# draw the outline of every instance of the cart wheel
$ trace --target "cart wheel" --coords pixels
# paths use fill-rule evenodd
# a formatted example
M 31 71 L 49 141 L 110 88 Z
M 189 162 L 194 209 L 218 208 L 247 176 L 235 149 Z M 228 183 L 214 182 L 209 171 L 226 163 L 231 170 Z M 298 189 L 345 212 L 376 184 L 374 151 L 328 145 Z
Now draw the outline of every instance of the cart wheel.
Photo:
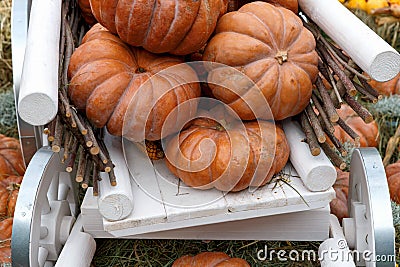
M 23 181 L 21 185 L 15 211 L 12 233 L 12 262 L 13 266 L 28 266 L 32 267 L 41 266 L 53 266 L 70 234 L 78 210 L 74 183 L 72 183 L 70 174 L 64 171 L 66 167 L 61 163 L 60 156 L 61 154 L 52 152 L 49 147 L 43 147 L 36 152 L 27 168 Z
M 393 225 L 390 197 L 386 177 L 385 170 L 378 152 L 375 148 L 361 148 L 355 150 L 352 156 L 350 170 L 349 203 L 349 212 L 350 218 L 343 219 L 343 229 L 349 247 L 358 253 L 353 255 L 358 266 L 395 266 L 395 231 Z

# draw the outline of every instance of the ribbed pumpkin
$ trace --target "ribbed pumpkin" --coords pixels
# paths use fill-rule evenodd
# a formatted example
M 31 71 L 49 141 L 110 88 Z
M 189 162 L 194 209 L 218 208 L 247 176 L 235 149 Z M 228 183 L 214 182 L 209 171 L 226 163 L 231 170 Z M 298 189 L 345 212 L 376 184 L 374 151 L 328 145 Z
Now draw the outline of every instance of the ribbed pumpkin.
M 12 186 L 6 187 L 0 186 L 0 216 L 5 216 L 9 217 L 13 216 L 15 209 L 16 202 L 18 197 L 19 190 L 19 186 Z
M 23 175 L 25 171 L 25 167 L 24 162 L 22 156 L 20 144 L 19 140 L 17 139 L 0 134 L 0 178 L 2 179 L 11 175 Z
M 82 16 L 84 18 L 85 22 L 89 24 L 89 25 L 93 25 L 97 23 L 96 19 L 95 18 L 92 13 L 89 0 L 78 0 L 78 6 L 80 7 Z
M 11 238 L 12 230 L 13 218 L 11 217 L 4 219 L 0 221 L 0 242 Z M 1 264 L 1 260 L 0 262 Z
M 347 105 L 343 105 L 339 110 L 337 110 L 340 117 L 360 136 L 360 147 L 377 147 L 379 140 L 379 135 L 378 126 L 376 122 L 374 121 L 370 123 L 366 124 L 362 119 L 362 118 L 357 115 L 354 110 Z M 342 143 L 348 141 L 353 142 L 350 136 L 339 126 L 335 124 L 335 130 L 334 134 Z
M 147 50 L 154 53 L 161 53 L 168 52 L 172 54 L 181 55 L 189 54 L 198 50 L 205 44 L 213 32 L 218 18 L 227 11 L 227 0 L 177 0 L 163 1 L 149 0 L 143 1 L 123 0 L 125 1 L 111 0 L 106 1 L 98 0 L 90 0 L 93 13 L 97 20 L 104 26 L 113 33 L 118 34 L 123 41 L 134 46 L 142 46 Z
M 390 80 L 386 82 L 380 82 L 373 80 L 370 81 L 369 84 L 380 93 L 383 95 L 387 95 L 387 96 L 395 94 L 400 94 L 400 72 L 397 76 Z
M 76 108 L 85 111 L 88 119 L 97 127 L 102 127 L 106 125 L 109 132 L 114 135 L 121 135 L 124 122 L 126 132 L 133 141 L 142 141 L 141 131 L 145 128 L 147 132 L 145 138 L 149 140 L 157 140 L 161 138 L 161 131 L 164 120 L 174 108 L 186 101 L 200 96 L 200 88 L 196 74 L 180 57 L 153 54 L 141 48 L 133 48 L 128 46 L 117 37 L 98 24 L 96 24 L 87 32 L 81 44 L 72 55 L 68 71 L 68 76 L 70 80 L 70 85 L 68 90 L 69 96 Z M 178 124 L 197 111 L 197 105 L 192 101 L 190 108 L 182 109 L 173 124 Z M 147 118 L 146 113 L 150 112 L 151 108 L 151 112 Z M 171 134 L 167 129 L 165 134 Z
M 251 267 L 245 260 L 238 258 L 233 258 L 229 257 L 226 253 L 220 252 L 203 252 L 194 256 L 186 255 L 181 257 L 174 261 L 172 267 Z
M 337 173 L 337 177 L 335 183 L 333 187 L 336 193 L 336 198 L 331 201 L 330 204 L 331 213 L 337 216 L 340 221 L 344 218 L 349 217 L 348 204 L 348 200 L 349 178 L 349 172 L 346 172 L 336 168 Z
M 216 28 L 216 33 L 208 43 L 203 56 L 203 60 L 220 63 L 234 67 L 242 73 L 248 76 L 258 87 L 250 86 L 232 90 L 217 85 L 209 84 L 214 96 L 234 109 L 243 120 L 250 120 L 256 118 L 252 110 L 261 105 L 265 106 L 264 99 L 260 99 L 259 89 L 270 106 L 275 120 L 281 120 L 299 113 L 303 110 L 309 102 L 312 90 L 312 85 L 318 75 L 318 56 L 315 50 L 315 40 L 312 34 L 304 27 L 300 18 L 288 9 L 263 2 L 257 1 L 245 5 L 235 12 L 230 12 L 221 17 Z M 223 79 L 234 81 L 243 78 L 231 75 L 221 78 L 220 84 L 224 84 Z M 209 78 L 215 79 L 211 72 Z
M 289 146 L 285 134 L 281 128 L 268 121 L 254 121 L 244 122 L 221 116 L 211 118 L 200 116 L 191 123 L 190 127 L 182 131 L 179 135 L 171 137 L 167 142 L 165 149 L 166 161 L 167 166 L 172 173 L 183 181 L 186 185 L 200 189 L 215 188 L 222 191 L 240 191 L 250 186 L 255 187 L 264 185 L 271 180 L 272 176 L 280 171 L 286 165 L 289 155 Z M 211 112 L 214 116 L 217 112 Z
M 397 161 L 397 162 L 390 164 L 385 168 L 390 194 L 391 199 L 397 203 L 400 204 L 400 160 Z
M 298 13 L 298 1 L 296 0 L 261 0 L 264 2 L 270 3 L 276 5 L 284 7 L 294 12 L 294 13 Z M 236 11 L 238 9 L 242 6 L 252 1 L 248 0 L 230 0 L 228 10 L 232 11 Z

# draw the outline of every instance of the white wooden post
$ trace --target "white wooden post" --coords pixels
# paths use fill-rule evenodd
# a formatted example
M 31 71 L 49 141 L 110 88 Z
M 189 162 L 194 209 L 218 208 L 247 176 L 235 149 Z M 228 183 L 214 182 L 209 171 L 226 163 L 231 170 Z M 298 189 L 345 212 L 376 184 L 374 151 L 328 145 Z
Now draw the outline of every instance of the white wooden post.
M 299 0 L 299 5 L 304 13 L 310 18 L 330 37 L 352 58 L 359 67 L 370 75 L 374 79 L 378 81 L 387 81 L 395 77 L 400 72 L 400 54 L 392 47 L 337 0 Z
M 21 118 L 28 123 L 32 125 L 43 125 L 49 122 L 56 116 L 58 108 L 58 90 L 59 52 L 60 33 L 61 21 L 61 12 L 62 0 L 33 0 L 32 3 L 29 24 L 27 41 L 23 67 L 19 94 L 18 111 Z
M 308 144 L 304 142 L 305 136 L 299 124 L 291 119 L 288 119 L 283 122 L 283 126 L 290 148 L 290 161 L 305 185 L 310 191 L 324 191 L 330 188 L 336 180 L 337 173 L 333 165 L 323 151 L 317 156 L 313 156 L 310 151 Z
M 99 211 L 104 218 L 111 221 L 122 220 L 130 215 L 134 207 L 132 189 L 129 171 L 126 164 L 121 143 L 121 137 L 115 137 L 106 133 L 104 141 L 108 149 L 111 159 L 115 165 L 114 170 L 117 181 L 117 186 L 111 186 L 107 173 L 101 173 L 102 179 L 99 183 L 99 197 L 98 199 Z

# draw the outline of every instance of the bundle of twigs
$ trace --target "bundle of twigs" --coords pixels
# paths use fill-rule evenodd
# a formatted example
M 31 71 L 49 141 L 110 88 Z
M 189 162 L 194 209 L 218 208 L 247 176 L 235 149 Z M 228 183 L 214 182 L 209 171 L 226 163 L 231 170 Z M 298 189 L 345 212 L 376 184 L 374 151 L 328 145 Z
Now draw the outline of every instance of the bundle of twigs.
M 94 128 L 89 122 L 84 115 L 81 115 L 70 103 L 67 94 L 68 83 L 67 70 L 71 56 L 76 46 L 80 43 L 83 36 L 87 29 L 85 24 L 80 15 L 80 11 L 75 1 L 69 0 L 63 2 L 62 13 L 62 22 L 60 44 L 60 65 L 59 82 L 60 86 L 58 94 L 59 98 L 59 109 L 56 118 L 46 126 L 44 130 L 50 144 L 54 152 L 63 152 L 62 160 L 66 165 L 66 172 L 73 172 L 75 169 L 75 180 L 81 184 L 82 188 L 87 188 L 92 181 L 94 195 L 98 195 L 98 182 L 100 178 L 100 172 L 108 172 L 111 185 L 116 185 L 116 178 L 113 170 L 114 166 L 110 158 L 106 147 L 104 143 L 101 129 Z
M 334 124 L 337 124 L 358 144 L 360 138 L 343 119 L 339 117 L 337 111 L 343 103 L 347 103 L 367 124 L 373 121 L 373 117 L 369 111 L 362 105 L 358 99 L 369 102 L 375 103 L 383 97 L 367 83 L 370 78 L 364 75 L 361 70 L 352 60 L 348 55 L 338 47 L 327 37 L 322 33 L 318 26 L 308 19 L 303 23 L 313 34 L 316 40 L 316 49 L 320 59 L 318 66 L 320 74 L 315 82 L 311 100 L 308 106 L 298 117 L 306 136 L 306 140 L 313 155 L 319 155 L 322 149 L 331 160 L 333 164 L 341 169 L 346 169 L 346 164 L 342 157 L 346 156 L 347 152 L 342 143 L 334 136 Z M 329 138 L 334 147 L 329 146 L 327 140 Z

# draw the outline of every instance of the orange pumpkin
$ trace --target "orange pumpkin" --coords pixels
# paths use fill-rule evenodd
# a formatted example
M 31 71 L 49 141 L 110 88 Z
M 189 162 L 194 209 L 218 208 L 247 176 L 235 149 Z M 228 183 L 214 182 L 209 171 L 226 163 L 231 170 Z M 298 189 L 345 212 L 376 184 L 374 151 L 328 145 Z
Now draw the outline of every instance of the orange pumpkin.
M 185 101 L 196 98 L 200 96 L 200 88 L 197 76 L 193 69 L 184 63 L 182 59 L 174 56 L 152 54 L 143 49 L 129 47 L 117 37 L 98 24 L 95 24 L 83 38 L 82 45 L 78 47 L 72 55 L 68 71 L 70 82 L 68 92 L 74 106 L 81 110 L 85 110 L 87 118 L 92 122 L 94 126 L 100 128 L 106 125 L 108 131 L 114 135 L 121 135 L 124 123 L 128 134 L 132 134 L 131 139 L 135 141 L 142 141 L 141 131 L 146 130 L 146 140 L 160 140 L 163 122 L 173 109 Z M 197 111 L 197 105 L 193 104 L 187 109 L 182 109 L 179 115 L 175 117 L 174 125 L 178 124 Z M 166 135 L 171 134 L 175 129 L 165 130 Z M 128 111 L 129 119 L 124 120 Z M 147 118 L 145 112 L 149 113 Z
M 376 122 L 374 121 L 368 124 L 363 121 L 362 118 L 357 115 L 354 110 L 353 110 L 347 105 L 343 105 L 339 110 L 337 110 L 340 117 L 359 135 L 360 139 L 360 147 L 378 147 L 379 135 L 378 126 Z M 348 141 L 353 143 L 353 139 L 339 126 L 335 124 L 335 130 L 334 134 L 342 143 Z
M 229 257 L 226 253 L 220 252 L 203 252 L 194 256 L 186 255 L 181 257 L 174 261 L 172 267 L 251 267 L 245 260 L 238 258 L 233 258 Z
M 209 113 L 218 115 L 212 119 L 208 117 L 200 117 L 191 122 L 190 126 L 179 134 L 170 138 L 165 147 L 166 163 L 169 170 L 183 181 L 186 185 L 200 189 L 215 188 L 222 191 L 239 191 L 251 186 L 255 187 L 264 185 L 271 180 L 272 176 L 280 171 L 285 165 L 289 156 L 289 146 L 285 135 L 282 129 L 267 121 L 251 121 L 242 123 L 223 114 L 219 116 L 217 112 L 213 111 Z
M 298 16 L 286 8 L 278 7 L 268 3 L 258 1 L 246 4 L 237 11 L 227 13 L 219 19 L 216 29 L 216 33 L 208 43 L 203 56 L 203 60 L 220 63 L 234 67 L 242 73 L 247 75 L 259 88 L 246 84 L 233 91 L 227 88 L 213 84 L 209 84 L 213 94 L 218 99 L 229 105 L 243 120 L 250 120 L 256 118 L 252 110 L 265 103 L 260 96 L 259 89 L 267 101 L 276 120 L 281 120 L 299 113 L 308 105 L 311 96 L 312 85 L 318 75 L 318 56 L 315 50 L 315 40 L 311 32 L 306 29 Z M 222 85 L 224 80 L 235 81 L 241 78 L 236 74 L 220 77 Z
M 13 222 L 13 218 L 11 217 L 9 218 L 7 218 L 0 221 L 0 241 L 2 242 L 8 239 L 11 239 L 12 229 Z
M 400 160 L 397 161 L 397 162 L 387 165 L 385 168 L 390 195 L 391 199 L 397 203 L 400 204 Z
M 340 221 L 344 218 L 349 217 L 348 204 L 348 200 L 349 178 L 349 172 L 346 172 L 336 168 L 337 173 L 337 177 L 335 183 L 333 187 L 336 193 L 336 198 L 331 201 L 330 204 L 331 213 L 337 216 Z
M 12 186 L 6 187 L 0 186 L 0 216 L 5 216 L 9 217 L 13 216 L 18 195 L 19 191 L 19 187 L 17 186 Z
M 387 95 L 400 94 L 400 72 L 397 76 L 390 80 L 386 82 L 380 82 L 373 80 L 372 80 L 368 83 L 381 94 L 383 95 Z
M 3 264 L 10 263 L 11 263 L 11 245 L 9 244 L 5 244 L 7 245 L 0 246 L 0 263 L 5 263 Z
M 275 5 L 284 7 L 292 11 L 297 14 L 298 12 L 298 0 L 261 0 L 261 1 L 270 3 Z M 245 4 L 246 4 L 252 1 L 246 0 L 232 0 L 228 2 L 231 8 L 230 11 L 232 11 L 236 10 Z
M 97 21 L 96 20 L 92 13 L 89 0 L 78 0 L 78 5 L 81 10 L 81 12 L 82 16 L 87 24 L 92 25 L 96 24 Z
M 90 0 L 91 7 L 94 15 L 100 23 L 113 33 L 118 34 L 123 41 L 134 46 L 140 46 L 153 53 L 162 53 L 167 52 L 178 55 L 187 55 L 200 49 L 206 42 L 214 31 L 218 18 L 227 11 L 227 0 L 205 0 L 191 1 L 183 0 L 161 1 L 138 1 L 128 0 L 124 1 L 112 0 L 105 1 L 99 0 Z
M 23 175 L 25 171 L 25 167 L 21 151 L 20 144 L 19 140 L 17 139 L 0 134 L 0 177 L 1 179 L 10 175 Z

